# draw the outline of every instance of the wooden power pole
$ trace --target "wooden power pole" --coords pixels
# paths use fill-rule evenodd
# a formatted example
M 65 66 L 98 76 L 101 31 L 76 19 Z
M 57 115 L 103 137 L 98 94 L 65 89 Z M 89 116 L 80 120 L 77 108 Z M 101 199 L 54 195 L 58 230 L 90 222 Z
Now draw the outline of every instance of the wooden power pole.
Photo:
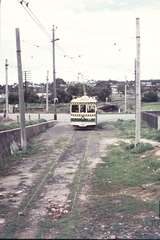
M 8 94 L 8 61 L 6 58 L 5 63 L 5 77 L 6 81 L 5 94 L 5 99 L 6 99 L 5 103 L 6 107 L 5 106 L 6 120 L 8 118 L 9 110 Z
M 25 125 L 25 112 L 24 97 L 23 80 L 22 68 L 21 55 L 20 38 L 19 28 L 16 28 L 16 39 L 17 57 L 18 74 L 19 90 L 19 102 L 20 120 L 21 138 L 21 148 L 24 150 L 26 150 L 27 144 L 26 132 Z
M 141 92 L 140 75 L 140 19 L 138 18 L 136 18 L 136 77 L 135 81 L 136 85 L 136 118 L 135 125 L 136 123 L 135 132 L 135 144 L 136 146 L 139 142 L 140 144 L 141 132 Z

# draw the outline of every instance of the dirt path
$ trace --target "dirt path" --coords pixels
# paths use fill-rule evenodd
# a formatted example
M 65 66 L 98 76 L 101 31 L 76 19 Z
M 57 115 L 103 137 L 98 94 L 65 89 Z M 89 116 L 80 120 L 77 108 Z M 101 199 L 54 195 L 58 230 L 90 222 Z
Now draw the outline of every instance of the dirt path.
M 4 176 L 0 178 L 0 203 L 1 211 L 0 213 L 1 221 L 6 224 L 1 224 L 1 232 L 6 234 L 6 236 L 11 237 L 15 232 L 19 226 L 16 223 L 22 222 L 20 217 L 21 213 L 28 214 L 28 210 L 32 205 L 34 200 L 39 196 L 51 170 L 52 172 L 56 166 L 57 162 L 64 150 L 69 144 L 73 136 L 73 132 L 70 127 L 59 124 L 41 135 L 35 139 L 36 147 L 36 152 L 33 156 L 25 157 L 17 164 L 11 168 L 9 172 Z
M 76 201 L 78 190 L 77 188 L 71 201 L 71 193 L 72 185 L 81 168 L 87 164 L 91 169 L 95 167 L 97 162 L 100 161 L 98 148 L 99 144 L 99 132 L 94 130 L 74 130 L 70 125 L 58 124 L 56 126 L 44 133 L 34 140 L 36 144 L 37 152 L 30 156 L 25 156 L 19 163 L 12 167 L 6 175 L 0 178 L 0 205 L 2 210 L 0 212 L 0 229 L 1 233 L 0 237 L 11 238 L 35 238 L 41 231 L 39 223 L 45 219 L 46 215 L 51 214 L 48 208 L 53 208 L 53 204 L 57 206 L 67 204 L 68 200 L 68 212 L 72 207 Z M 79 187 L 78 183 L 76 187 Z

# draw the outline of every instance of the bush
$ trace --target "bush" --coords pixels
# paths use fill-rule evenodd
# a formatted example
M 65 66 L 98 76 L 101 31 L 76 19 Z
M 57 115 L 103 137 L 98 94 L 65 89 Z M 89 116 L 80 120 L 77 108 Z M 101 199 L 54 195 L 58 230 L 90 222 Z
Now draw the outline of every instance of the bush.
M 157 92 L 152 91 L 148 91 L 150 92 L 144 93 L 144 95 L 142 99 L 143 102 L 157 102 L 158 100 L 158 96 Z
M 127 144 L 126 149 L 130 150 L 131 153 L 142 153 L 146 151 L 154 149 L 153 148 L 153 146 L 149 143 L 138 143 L 135 147 L 135 145 L 136 144 L 132 143 L 128 145 Z

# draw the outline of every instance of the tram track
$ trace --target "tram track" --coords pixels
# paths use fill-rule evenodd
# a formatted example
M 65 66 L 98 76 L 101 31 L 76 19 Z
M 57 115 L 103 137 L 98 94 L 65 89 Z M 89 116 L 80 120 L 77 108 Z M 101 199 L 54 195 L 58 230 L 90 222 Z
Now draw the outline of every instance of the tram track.
M 87 131 L 88 135 L 86 138 L 86 133 L 85 131 L 75 131 L 75 136 L 73 145 L 71 145 L 67 152 L 64 154 L 63 159 L 60 163 L 59 169 L 64 165 L 67 170 L 67 164 L 69 168 L 69 166 L 74 165 L 74 173 L 71 178 L 67 176 L 67 174 L 65 170 L 63 174 L 63 180 L 65 177 L 65 182 L 66 180 L 67 184 L 63 182 L 61 184 L 59 181 L 58 187 L 61 188 L 60 186 L 65 186 L 65 188 L 69 190 L 68 191 L 67 195 L 60 203 L 62 204 L 69 201 L 70 203 L 70 209 L 69 214 L 72 214 L 72 212 L 76 205 L 77 198 L 81 188 L 81 185 L 82 169 L 84 169 L 84 165 L 86 164 L 86 150 L 88 146 L 88 144 L 90 132 L 88 132 Z M 51 220 L 53 219 L 48 218 L 48 215 L 46 215 L 41 219 L 40 223 L 39 228 L 37 232 L 36 238 L 54 238 L 56 237 L 54 229 L 55 229 L 54 222 L 55 224 L 56 219 Z M 47 224 L 47 221 L 50 225 L 50 221 L 52 222 L 51 226 L 53 227 L 50 230 Z M 59 195 L 63 194 L 60 190 Z M 45 229 L 46 225 L 48 227 Z M 56 170 L 55 173 L 56 175 Z
M 75 158 L 75 153 L 78 153 L 79 157 L 79 160 L 77 168 L 75 172 L 75 174 L 70 185 L 70 192 L 67 199 L 71 202 L 69 214 L 71 218 L 74 213 L 74 211 L 77 205 L 78 198 L 82 188 L 88 172 L 87 164 L 88 164 L 87 160 L 88 154 L 88 149 L 91 133 L 91 131 L 87 131 L 87 138 L 86 136 L 86 132 L 81 130 L 80 134 L 76 132 L 76 139 L 80 139 L 70 148 L 71 153 L 74 152 L 74 156 Z M 52 239 L 57 237 L 56 234 L 57 234 L 56 229 L 57 223 L 53 221 L 51 225 L 50 224 L 51 230 L 47 225 L 47 231 L 49 232 L 45 232 L 46 221 L 50 221 L 46 215 L 41 222 L 41 223 L 39 231 L 36 237 L 37 238 L 50 238 Z M 65 162 L 70 161 L 70 159 L 66 158 Z M 79 151 L 80 149 L 82 150 L 83 148 L 83 151 Z M 77 146 L 79 146 L 78 149 L 77 148 L 76 150 Z
M 85 165 L 87 164 L 87 156 L 89 143 L 90 135 L 89 135 L 87 140 L 86 143 L 86 147 L 81 161 L 79 165 L 79 169 L 77 171 L 75 178 L 78 177 L 77 186 L 76 190 L 75 191 L 72 203 L 71 212 L 73 212 L 74 207 L 75 207 L 78 196 L 80 193 L 81 188 L 82 174 L 84 174 L 84 171 L 83 172 L 82 169 L 84 170 Z

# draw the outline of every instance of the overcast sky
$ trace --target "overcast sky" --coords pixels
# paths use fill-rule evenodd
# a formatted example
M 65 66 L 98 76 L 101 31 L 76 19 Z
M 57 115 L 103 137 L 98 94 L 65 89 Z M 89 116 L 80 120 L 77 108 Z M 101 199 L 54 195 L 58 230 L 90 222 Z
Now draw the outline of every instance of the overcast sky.
M 17 73 L 15 27 L 20 29 L 23 70 L 30 70 L 32 77 L 31 79 L 34 83 L 45 82 L 47 70 L 49 70 L 50 81 L 52 81 L 52 47 L 51 43 L 52 29 L 53 24 L 57 26 L 56 37 L 61 39 L 56 42 L 56 77 L 60 77 L 67 81 L 77 81 L 77 75 L 80 71 L 83 75 L 83 82 L 89 79 L 100 80 L 109 79 L 120 80 L 124 80 L 126 75 L 129 80 L 134 79 L 134 61 L 136 54 L 136 17 L 140 17 L 141 45 L 141 79 L 160 78 L 160 30 L 159 26 L 160 22 L 160 0 L 60 0 L 27 0 L 29 8 L 38 18 L 45 28 L 48 33 L 48 35 L 38 27 L 25 10 L 18 0 L 1 0 L 1 25 L 0 29 L 1 41 L 0 40 L 1 58 L 0 75 L 1 83 L 5 83 L 5 71 L 4 66 L 5 58 L 8 58 L 9 64 L 9 83 L 18 82 Z

